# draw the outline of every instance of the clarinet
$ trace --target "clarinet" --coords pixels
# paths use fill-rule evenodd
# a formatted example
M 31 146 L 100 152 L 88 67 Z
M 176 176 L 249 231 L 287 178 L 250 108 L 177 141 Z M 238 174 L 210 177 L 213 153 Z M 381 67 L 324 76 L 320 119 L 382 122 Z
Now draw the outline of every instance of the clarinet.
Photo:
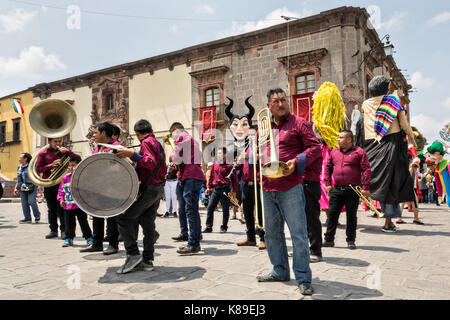
M 236 162 L 234 164 L 230 172 L 226 177 L 226 179 L 230 181 L 231 183 L 231 177 L 235 171 L 238 165 L 241 160 L 241 155 L 240 155 Z M 247 144 L 246 148 L 245 146 L 245 150 L 246 152 L 249 146 L 249 144 Z

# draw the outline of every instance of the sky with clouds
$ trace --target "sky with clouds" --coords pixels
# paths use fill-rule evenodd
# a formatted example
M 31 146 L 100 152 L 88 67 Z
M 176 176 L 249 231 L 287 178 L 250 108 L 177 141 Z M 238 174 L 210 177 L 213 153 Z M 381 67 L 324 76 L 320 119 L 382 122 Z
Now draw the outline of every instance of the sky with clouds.
M 450 118 L 450 83 L 447 78 L 450 67 L 450 42 L 447 37 L 450 32 L 450 2 L 446 0 L 432 0 L 430 4 L 402 0 L 362 1 L 314 0 L 249 0 L 245 1 L 191 0 L 180 1 L 104 0 L 89 1 L 85 0 L 0 0 L 0 97 L 31 87 L 38 83 L 52 81 L 177 50 L 194 45 L 282 23 L 281 15 L 300 18 L 345 5 L 366 8 L 373 16 L 372 21 L 381 38 L 388 33 L 395 48 L 394 58 L 415 90 L 411 95 L 411 122 L 430 140 L 439 138 L 438 132 Z

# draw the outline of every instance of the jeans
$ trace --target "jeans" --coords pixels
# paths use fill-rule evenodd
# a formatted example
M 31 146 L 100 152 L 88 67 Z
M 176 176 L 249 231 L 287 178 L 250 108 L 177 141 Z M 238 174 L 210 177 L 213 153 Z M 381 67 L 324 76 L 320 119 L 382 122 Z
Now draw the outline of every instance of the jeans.
M 103 247 L 103 241 L 105 233 L 105 218 L 93 217 L 93 247 Z M 117 217 L 106 218 L 107 228 L 107 234 L 109 238 L 109 245 L 117 249 L 118 247 L 119 241 L 118 239 L 119 233 L 117 225 Z
M 164 194 L 164 188 L 163 184 L 159 184 L 155 185 L 149 185 L 144 192 L 131 206 L 126 212 L 116 217 L 119 232 L 123 239 L 127 255 L 139 255 L 139 250 L 137 242 L 135 223 L 136 219 L 140 217 L 144 235 L 143 242 L 144 249 L 143 252 L 143 259 L 146 261 L 154 261 L 154 255 L 155 221 L 160 202 Z
M 435 202 L 434 195 L 434 190 L 431 188 L 429 188 L 428 191 L 428 202 L 431 203 Z
M 40 212 L 37 203 L 36 199 L 37 191 L 37 186 L 35 186 L 33 192 L 20 192 L 19 191 L 21 200 L 22 208 L 25 220 L 30 221 L 31 221 L 30 206 L 31 206 L 35 220 L 39 220 L 40 218 Z
M 319 201 L 321 197 L 321 189 L 320 182 L 314 181 L 304 181 L 303 185 L 304 189 L 305 199 L 305 209 L 307 220 L 307 224 L 308 236 L 310 243 L 310 252 L 315 255 L 322 256 L 322 226 L 320 220 L 320 206 Z
M 254 185 L 249 185 L 248 183 L 244 183 L 242 189 L 242 198 L 243 210 L 246 224 L 246 228 L 247 240 L 254 242 L 256 241 L 255 230 L 255 216 L 254 212 L 255 206 L 255 202 Z M 259 224 L 262 225 L 262 209 L 260 193 L 260 188 L 257 184 L 257 196 L 258 216 Z M 264 242 L 264 230 L 260 230 L 259 234 L 260 240 Z
M 346 209 L 346 242 L 354 242 L 356 239 L 357 217 L 357 211 L 359 204 L 359 195 L 349 187 L 342 188 L 338 187 L 335 187 L 330 190 L 329 207 L 329 216 L 327 229 L 325 235 L 325 241 L 330 242 L 334 241 L 339 217 L 344 204 Z
M 284 222 L 287 223 L 291 236 L 293 247 L 293 270 L 297 284 L 307 283 L 311 283 L 312 277 L 312 273 L 309 265 L 310 261 L 305 208 L 305 198 L 302 184 L 300 184 L 287 191 L 282 192 L 278 191 L 263 191 L 265 226 L 265 241 L 270 260 L 273 266 L 271 275 L 283 281 L 290 281 L 290 274 L 289 263 L 284 230 Z
M 76 223 L 76 217 L 78 220 L 78 222 L 82 232 L 83 237 L 87 240 L 87 239 L 92 238 L 92 232 L 87 219 L 87 214 L 80 209 L 76 209 L 72 210 L 64 210 L 66 239 L 72 239 L 75 237 Z
M 177 187 L 178 213 L 181 232 L 182 235 L 188 235 L 188 245 L 192 247 L 197 247 L 200 245 L 201 227 L 201 223 L 198 205 L 200 190 L 204 181 L 193 179 L 187 179 L 182 182 L 179 180 Z
M 57 200 L 57 196 L 59 185 L 57 185 L 48 188 L 44 188 L 44 197 L 45 197 L 48 209 L 48 217 L 49 225 L 51 232 L 58 232 L 58 217 L 60 222 L 60 231 L 65 233 L 65 224 L 64 219 L 63 210 L 60 206 L 59 202 Z
M 227 227 L 229 219 L 229 215 L 230 199 L 224 194 L 231 191 L 231 187 L 229 185 L 225 185 L 227 186 L 215 187 L 210 197 L 207 210 L 207 214 L 206 227 L 208 228 L 212 228 L 214 219 L 214 212 L 217 207 L 218 202 L 220 201 L 222 208 L 223 216 L 221 228 L 227 230 Z

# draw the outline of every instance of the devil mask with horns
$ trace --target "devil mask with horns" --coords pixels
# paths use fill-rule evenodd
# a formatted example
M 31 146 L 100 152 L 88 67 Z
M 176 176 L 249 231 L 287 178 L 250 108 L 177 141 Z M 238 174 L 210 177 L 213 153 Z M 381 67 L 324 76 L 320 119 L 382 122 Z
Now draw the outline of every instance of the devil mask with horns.
M 255 109 L 249 102 L 250 96 L 245 100 L 245 104 L 250 111 L 246 114 L 232 114 L 231 109 L 234 103 L 232 99 L 228 97 L 227 98 L 230 102 L 228 106 L 226 107 L 225 112 L 229 120 L 229 128 L 232 133 L 235 140 L 235 146 L 243 146 L 247 144 L 249 132 L 252 126 L 252 118 L 255 113 Z

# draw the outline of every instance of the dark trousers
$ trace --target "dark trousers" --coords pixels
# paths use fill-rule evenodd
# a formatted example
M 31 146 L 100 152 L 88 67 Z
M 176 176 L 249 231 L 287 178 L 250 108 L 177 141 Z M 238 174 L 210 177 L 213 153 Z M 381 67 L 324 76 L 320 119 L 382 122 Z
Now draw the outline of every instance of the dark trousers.
M 212 228 L 213 226 L 214 216 L 214 212 L 220 200 L 222 207 L 223 216 L 221 228 L 227 230 L 228 226 L 227 226 L 229 219 L 229 215 L 230 199 L 224 194 L 231 191 L 231 186 L 227 185 L 228 186 L 214 187 L 213 191 L 209 200 L 207 211 L 206 228 Z
M 136 219 L 140 217 L 144 235 L 143 242 L 144 249 L 143 252 L 143 259 L 146 261 L 154 261 L 154 255 L 155 221 L 160 202 L 164 194 L 164 184 L 160 184 L 156 185 L 149 185 L 144 192 L 132 205 L 126 212 L 116 217 L 119 232 L 123 239 L 127 255 L 139 255 L 139 250 L 137 242 L 135 223 Z
M 349 187 L 335 187 L 330 190 L 329 205 L 329 217 L 327 230 L 325 234 L 325 241 L 329 242 L 334 240 L 339 216 L 343 206 L 345 205 L 346 209 L 346 232 L 346 242 L 354 242 L 356 237 L 357 217 L 357 211 L 359 203 L 359 196 Z
M 307 221 L 307 226 L 308 236 L 310 243 L 310 250 L 311 254 L 321 256 L 322 254 L 321 250 L 322 246 L 322 228 L 319 216 L 320 216 L 320 206 L 319 201 L 321 197 L 321 191 L 320 182 L 312 181 L 304 181 L 303 185 L 304 189 L 305 199 L 305 209 Z
M 53 232 L 58 232 L 58 217 L 60 222 L 60 231 L 65 233 L 65 223 L 63 214 L 63 210 L 60 206 L 59 202 L 57 200 L 57 196 L 59 185 L 47 188 L 44 188 L 44 197 L 45 197 L 48 209 L 48 218 L 50 230 Z
M 203 181 L 195 179 L 189 178 L 182 182 L 178 181 L 176 192 L 177 192 L 178 207 L 178 211 L 181 233 L 183 235 L 188 235 L 188 245 L 195 248 L 200 246 L 201 228 L 201 222 L 198 205 L 200 191 L 202 187 Z
M 247 240 L 254 242 L 256 241 L 255 230 L 255 216 L 254 212 L 255 206 L 255 197 L 254 186 L 244 182 L 242 189 L 242 202 L 244 215 L 246 223 L 246 228 Z M 262 207 L 261 203 L 260 188 L 257 184 L 257 196 L 258 216 L 258 220 L 261 226 L 262 224 Z M 264 241 L 264 229 L 259 230 L 260 241 Z
M 427 203 L 429 202 L 428 197 L 428 189 L 421 189 L 422 198 L 421 202 L 423 203 Z
M 86 239 L 92 238 L 92 232 L 87 219 L 87 214 L 80 209 L 75 209 L 73 210 L 64 210 L 65 226 L 66 239 L 72 239 L 75 237 L 76 223 L 76 219 L 77 219 L 82 232 L 83 237 Z
M 93 217 L 93 247 L 103 247 L 103 241 L 105 233 L 105 218 Z M 106 218 L 107 224 L 107 233 L 109 237 L 109 245 L 117 249 L 118 247 L 119 241 L 118 239 L 119 233 L 117 225 L 117 217 Z

